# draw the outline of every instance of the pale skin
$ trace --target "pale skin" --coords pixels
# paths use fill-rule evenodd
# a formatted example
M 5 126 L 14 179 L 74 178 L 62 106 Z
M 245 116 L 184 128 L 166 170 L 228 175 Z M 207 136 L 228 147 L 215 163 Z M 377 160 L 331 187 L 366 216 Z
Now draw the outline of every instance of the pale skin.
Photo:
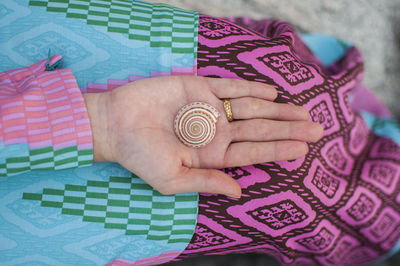
M 152 78 L 133 82 L 106 93 L 84 94 L 93 134 L 94 148 L 94 161 L 106 161 L 117 162 L 135 174 L 163 194 L 171 194 L 187 192 L 202 192 L 224 194 L 231 197 L 239 198 L 241 194 L 240 186 L 233 178 L 218 169 L 228 167 L 235 167 L 267 162 L 296 159 L 305 155 L 308 151 L 306 142 L 314 142 L 322 137 L 323 130 L 320 125 L 309 121 L 309 114 L 304 108 L 287 104 L 273 103 L 278 94 L 273 87 L 262 83 L 231 79 L 220 79 L 190 76 L 172 76 L 168 77 Z M 221 115 L 218 119 L 215 137 L 209 144 L 200 148 L 191 148 L 180 142 L 174 131 L 173 121 L 180 108 L 189 103 L 198 101 L 207 103 L 215 107 Z M 224 98 L 230 98 L 234 121 L 230 122 L 226 119 L 223 103 Z

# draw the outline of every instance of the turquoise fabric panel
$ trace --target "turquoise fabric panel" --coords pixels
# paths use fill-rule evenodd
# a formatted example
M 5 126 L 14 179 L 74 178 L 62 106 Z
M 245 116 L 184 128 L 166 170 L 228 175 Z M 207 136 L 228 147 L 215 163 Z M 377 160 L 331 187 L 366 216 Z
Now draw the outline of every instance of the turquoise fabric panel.
M 48 52 L 50 48 L 53 54 L 63 54 L 63 61 L 60 67 L 71 69 L 77 80 L 79 87 L 87 87 L 87 82 L 107 84 L 108 79 L 128 80 L 131 75 L 150 77 L 152 72 L 171 73 L 174 67 L 186 67 L 193 68 L 196 58 L 197 24 L 197 12 L 192 12 L 195 22 L 187 25 L 185 31 L 189 31 L 193 37 L 190 43 L 192 52 L 182 53 L 175 53 L 172 47 L 152 47 L 150 41 L 130 39 L 128 34 L 108 31 L 106 27 L 90 25 L 83 19 L 66 17 L 66 13 L 46 11 L 46 7 L 36 6 L 29 6 L 29 0 L 6 0 L 0 2 L 0 71 L 3 71 L 26 66 L 48 57 Z M 160 28 L 171 28 L 172 35 L 176 34 L 179 38 L 179 32 L 174 33 L 173 24 L 166 24 L 167 26 L 161 24 Z M 132 1 L 140 3 L 142 1 Z M 162 17 L 159 21 L 163 21 Z
M 361 114 L 364 120 L 368 126 L 375 134 L 379 136 L 388 138 L 400 145 L 400 126 L 398 122 L 394 119 L 388 118 L 381 118 L 377 117 L 372 114 L 366 112 L 362 112 Z
M 39 171 L 31 172 L 0 179 L 0 265 L 35 265 L 103 265 L 117 258 L 122 258 L 132 261 L 145 257 L 155 256 L 167 251 L 178 251 L 184 249 L 188 243 L 163 240 L 156 241 L 148 239 L 151 232 L 147 234 L 137 235 L 127 234 L 126 230 L 115 228 L 105 228 L 104 223 L 83 221 L 82 216 L 73 213 L 67 214 L 67 210 L 75 210 L 90 206 L 109 205 L 105 212 L 110 213 L 124 212 L 123 207 L 113 207 L 109 200 L 116 200 L 134 195 L 154 195 L 158 202 L 176 202 L 174 208 L 164 208 L 165 213 L 169 215 L 175 211 L 181 220 L 191 220 L 191 226 L 177 225 L 175 229 L 182 230 L 194 231 L 197 215 L 197 195 L 192 193 L 181 194 L 185 200 L 178 202 L 176 196 L 161 196 L 156 194 L 150 189 L 142 189 L 146 184 L 140 179 L 133 176 L 131 193 L 125 196 L 100 186 L 92 186 L 98 182 L 108 183 L 115 189 L 122 188 L 123 183 L 109 182 L 110 178 L 131 177 L 131 173 L 117 164 L 109 163 L 96 163 L 92 166 L 79 168 L 71 170 L 47 171 Z M 103 193 L 105 189 L 109 191 L 107 195 L 108 199 L 94 198 L 87 193 Z M 133 199 L 132 204 L 136 207 L 152 205 L 151 200 L 140 202 Z M 84 214 L 89 217 L 96 216 L 101 211 L 87 209 Z M 88 182 L 93 184 L 83 192 L 70 188 L 66 190 L 66 186 L 78 188 L 87 187 Z M 182 232 L 180 236 L 190 240 L 193 234 Z M 28 199 L 30 195 L 43 195 L 41 200 Z M 62 211 L 55 203 L 64 201 Z M 107 222 L 115 223 L 119 220 L 112 217 Z M 76 200 L 81 197 L 85 198 L 84 202 L 75 201 L 74 196 Z M 179 210 L 192 210 L 190 214 Z M 172 222 L 166 218 L 164 225 Z M 60 196 L 58 191 L 64 191 L 64 195 Z M 146 215 L 145 211 L 137 217 Z M 162 230 L 155 233 L 163 234 Z M 140 225 L 132 228 L 138 229 Z
M 301 35 L 303 40 L 314 54 L 320 59 L 324 66 L 328 66 L 333 63 L 339 59 L 344 55 L 346 51 L 351 45 L 336 38 L 328 35 L 310 33 L 306 33 Z

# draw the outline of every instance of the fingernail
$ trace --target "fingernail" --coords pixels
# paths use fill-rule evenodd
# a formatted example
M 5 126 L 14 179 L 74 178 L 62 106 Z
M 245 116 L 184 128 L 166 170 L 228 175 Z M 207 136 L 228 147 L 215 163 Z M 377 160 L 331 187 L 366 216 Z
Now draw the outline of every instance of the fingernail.
M 239 199 L 241 198 L 241 194 L 228 194 L 227 196 L 232 198 Z

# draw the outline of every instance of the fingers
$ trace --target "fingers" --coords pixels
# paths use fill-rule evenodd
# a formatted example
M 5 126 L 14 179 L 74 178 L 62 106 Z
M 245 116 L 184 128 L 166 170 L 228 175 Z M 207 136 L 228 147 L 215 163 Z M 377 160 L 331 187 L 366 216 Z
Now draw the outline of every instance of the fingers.
M 314 142 L 322 138 L 323 130 L 322 126 L 316 123 L 305 121 L 277 121 L 265 119 L 251 119 L 249 120 L 232 121 L 229 125 L 231 129 L 231 137 L 233 142 L 244 141 L 255 141 L 259 142 L 262 141 L 285 140 L 297 140 L 307 142 Z
M 173 194 L 187 192 L 196 192 L 211 193 L 222 194 L 226 195 L 230 197 L 239 198 L 241 194 L 241 190 L 239 184 L 232 178 L 228 175 L 219 170 L 209 169 L 202 169 L 182 167 L 180 174 L 176 177 L 174 186 L 169 186 L 168 191 L 164 190 L 159 191 L 164 194 Z
M 234 79 L 207 78 L 206 79 L 212 91 L 217 97 L 221 99 L 226 98 L 235 98 L 248 96 L 255 97 L 271 101 L 277 97 L 277 92 L 272 86 L 268 85 L 258 82 L 249 81 Z
M 299 158 L 305 155 L 308 151 L 308 147 L 304 142 L 296 141 L 277 141 L 273 142 L 242 142 L 234 143 L 230 144 L 226 152 L 224 162 L 224 167 L 235 167 L 248 165 L 267 162 L 276 161 L 291 160 Z
M 246 97 L 241 98 L 231 99 L 231 107 L 234 119 L 241 119 L 264 118 L 280 120 L 289 120 L 293 121 L 302 120 L 308 120 L 309 116 L 308 112 L 305 108 L 298 106 L 267 101 L 258 98 Z

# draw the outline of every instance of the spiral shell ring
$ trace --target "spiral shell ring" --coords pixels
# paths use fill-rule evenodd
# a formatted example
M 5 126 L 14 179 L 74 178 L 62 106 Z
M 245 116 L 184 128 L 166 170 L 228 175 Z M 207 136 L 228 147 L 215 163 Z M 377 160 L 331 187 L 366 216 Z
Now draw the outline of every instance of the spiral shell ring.
M 181 142 L 190 147 L 194 147 L 196 148 L 204 146 L 211 142 L 215 135 L 216 131 L 216 125 L 217 119 L 220 115 L 218 111 L 212 106 L 206 103 L 198 102 L 193 102 L 181 108 L 178 112 L 175 118 L 174 125 L 175 132 Z

